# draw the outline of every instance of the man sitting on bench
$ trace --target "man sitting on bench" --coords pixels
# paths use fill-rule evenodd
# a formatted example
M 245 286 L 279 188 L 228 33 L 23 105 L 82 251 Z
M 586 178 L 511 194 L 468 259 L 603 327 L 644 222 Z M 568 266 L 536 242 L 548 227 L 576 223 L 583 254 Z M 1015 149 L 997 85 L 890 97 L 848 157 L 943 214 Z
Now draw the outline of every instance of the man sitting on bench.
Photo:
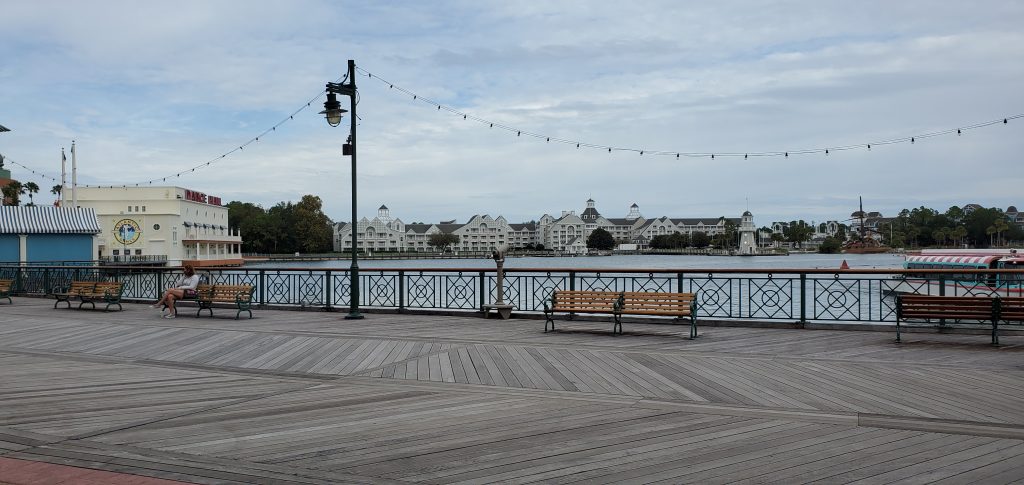
M 165 291 L 160 300 L 149 307 L 152 308 L 160 308 L 163 318 L 167 318 L 171 319 L 176 317 L 175 301 L 185 299 L 191 299 L 196 297 L 196 287 L 198 286 L 200 278 L 195 272 L 193 266 L 186 263 L 183 267 L 183 275 L 178 281 L 176 286 Z M 163 313 L 166 308 L 166 314 Z

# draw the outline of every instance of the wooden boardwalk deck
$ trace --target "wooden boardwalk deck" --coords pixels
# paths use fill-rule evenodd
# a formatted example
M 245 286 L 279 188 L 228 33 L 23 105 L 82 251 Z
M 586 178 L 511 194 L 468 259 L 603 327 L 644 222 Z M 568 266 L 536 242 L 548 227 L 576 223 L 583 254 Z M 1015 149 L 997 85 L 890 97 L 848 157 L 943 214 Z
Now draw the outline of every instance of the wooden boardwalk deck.
M 362 321 L 345 321 L 336 313 L 258 310 L 253 320 L 179 318 L 167 321 L 140 304 L 116 313 L 55 309 L 45 300 L 20 298 L 0 308 L 0 457 L 56 463 L 197 483 L 736 483 L 1022 483 L 1024 477 L 1024 336 L 1006 336 L 1001 347 L 990 347 L 984 335 L 905 334 L 906 344 L 895 346 L 892 333 L 876 332 L 703 327 L 697 341 L 686 340 L 683 326 L 628 324 L 624 335 L 612 336 L 607 321 L 577 321 L 545 335 L 540 320 L 504 321 L 462 317 L 372 314 Z

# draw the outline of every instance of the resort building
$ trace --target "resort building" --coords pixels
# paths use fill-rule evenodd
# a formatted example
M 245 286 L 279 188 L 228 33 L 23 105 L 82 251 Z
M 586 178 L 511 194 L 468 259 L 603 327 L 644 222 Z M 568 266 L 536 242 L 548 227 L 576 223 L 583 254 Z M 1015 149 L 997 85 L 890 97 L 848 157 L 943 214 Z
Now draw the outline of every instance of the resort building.
M 742 218 L 669 218 L 645 219 L 636 203 L 631 205 L 626 216 L 621 218 L 609 218 L 600 214 L 593 199 L 588 199 L 584 210 L 578 216 L 575 210 L 563 210 L 559 218 L 545 213 L 539 220 L 525 223 L 509 223 L 503 216 L 473 215 L 466 223 L 458 223 L 454 220 L 437 223 L 404 223 L 399 219 L 391 217 L 389 209 L 383 205 L 378 209 L 378 215 L 372 220 L 364 218 L 357 223 L 359 247 L 367 251 L 405 251 L 422 252 L 437 251 L 429 243 L 430 236 L 439 233 L 459 235 L 459 241 L 450 250 L 484 252 L 506 245 L 512 248 L 528 248 L 541 247 L 568 254 L 583 254 L 587 252 L 586 242 L 591 233 L 598 228 L 608 231 L 618 244 L 644 249 L 652 236 L 677 232 L 691 235 L 696 232 L 703 232 L 710 236 L 725 233 L 727 223 L 740 227 Z M 342 222 L 334 225 L 334 251 L 347 251 L 351 249 L 351 224 Z
M 180 187 L 123 187 L 113 188 L 77 187 L 77 202 L 79 207 L 95 210 L 101 231 L 99 235 L 95 259 L 118 262 L 164 262 L 174 266 L 188 263 L 198 266 L 242 265 L 241 246 L 242 240 L 238 232 L 228 229 L 228 209 L 222 205 L 220 198 Z M 71 199 L 71 188 L 64 187 L 64 199 L 68 204 Z

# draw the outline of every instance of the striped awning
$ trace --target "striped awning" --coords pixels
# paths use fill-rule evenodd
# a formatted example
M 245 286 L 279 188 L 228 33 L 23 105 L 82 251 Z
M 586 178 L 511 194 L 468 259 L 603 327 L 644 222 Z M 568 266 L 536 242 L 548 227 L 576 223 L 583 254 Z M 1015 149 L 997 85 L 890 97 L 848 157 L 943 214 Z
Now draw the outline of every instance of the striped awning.
M 988 266 L 991 262 L 1000 258 L 1002 256 L 994 255 L 940 255 L 936 256 L 907 256 L 906 263 L 928 263 L 973 266 Z
M 50 206 L 1 206 L 0 211 L 0 234 L 97 234 L 101 231 L 94 208 L 81 208 L 75 209 Z

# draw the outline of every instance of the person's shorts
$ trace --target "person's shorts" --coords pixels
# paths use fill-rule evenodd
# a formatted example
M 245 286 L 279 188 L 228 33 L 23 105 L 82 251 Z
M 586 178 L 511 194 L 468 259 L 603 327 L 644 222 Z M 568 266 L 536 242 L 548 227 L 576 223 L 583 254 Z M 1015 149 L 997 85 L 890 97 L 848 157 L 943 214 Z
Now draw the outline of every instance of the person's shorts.
M 184 292 L 184 297 L 187 298 L 195 298 L 197 294 L 196 290 L 194 289 L 185 289 Z

